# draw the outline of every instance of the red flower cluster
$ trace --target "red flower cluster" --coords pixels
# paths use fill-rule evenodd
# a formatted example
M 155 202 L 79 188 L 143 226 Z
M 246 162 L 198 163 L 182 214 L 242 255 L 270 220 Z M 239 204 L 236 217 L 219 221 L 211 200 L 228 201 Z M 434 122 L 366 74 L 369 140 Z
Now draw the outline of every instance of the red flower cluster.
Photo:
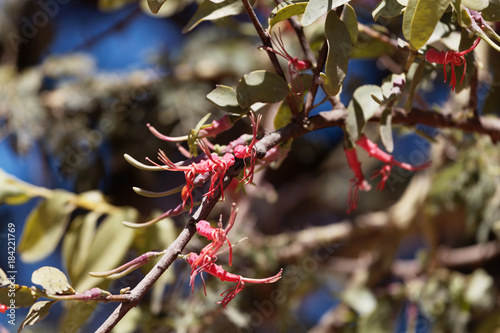
M 184 257 L 191 267 L 190 285 L 194 293 L 194 280 L 199 273 L 202 278 L 205 294 L 206 296 L 205 283 L 203 277 L 202 272 L 206 272 L 218 278 L 222 281 L 237 282 L 236 286 L 230 288 L 220 295 L 225 297 L 219 302 L 225 308 L 230 301 L 243 289 L 246 283 L 273 283 L 279 280 L 282 274 L 282 269 L 275 275 L 271 277 L 260 279 L 255 279 L 243 277 L 226 271 L 219 265 L 215 265 L 220 248 L 226 243 L 228 243 L 229 249 L 229 263 L 231 266 L 232 260 L 232 247 L 227 237 L 227 234 L 234 224 L 237 213 L 235 208 L 235 204 L 233 204 L 229 221 L 226 229 L 222 229 L 222 222 L 220 219 L 218 228 L 214 228 L 210 226 L 209 222 L 205 221 L 198 222 L 197 227 L 197 232 L 212 242 L 203 248 L 199 255 L 195 253 L 190 253 Z
M 377 187 L 378 190 L 383 190 L 388 179 L 393 165 L 395 165 L 406 170 L 415 171 L 421 170 L 426 168 L 430 165 L 430 161 L 421 165 L 415 166 L 395 160 L 393 156 L 383 151 L 373 142 L 363 135 L 356 141 L 356 144 L 366 151 L 370 157 L 374 157 L 382 162 L 386 163 L 382 168 L 374 173 L 372 177 L 383 176 Z M 368 191 L 372 188 L 371 187 L 364 178 L 361 168 L 361 164 L 358 159 L 355 148 L 348 149 L 345 149 L 346 156 L 349 166 L 353 171 L 355 176 L 351 180 L 351 187 L 349 192 L 348 205 L 348 214 L 357 208 L 359 190 Z

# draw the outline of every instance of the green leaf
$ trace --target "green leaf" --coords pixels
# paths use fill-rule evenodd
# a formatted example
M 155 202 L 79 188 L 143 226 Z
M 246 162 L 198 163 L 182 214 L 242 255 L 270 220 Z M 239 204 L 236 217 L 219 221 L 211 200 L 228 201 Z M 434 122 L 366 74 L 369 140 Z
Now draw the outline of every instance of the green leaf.
M 18 333 L 22 331 L 26 326 L 33 325 L 44 319 L 49 313 L 51 306 L 57 301 L 41 301 L 34 304 L 33 305 L 30 310 L 23 322 L 21 324 L 18 330 Z
M 100 213 L 93 211 L 85 215 L 78 216 L 73 220 L 69 229 L 66 233 L 62 245 L 62 253 L 68 274 L 71 281 L 76 284 L 79 278 L 83 274 L 82 270 L 84 265 L 87 260 L 91 245 L 95 235 L 96 229 L 97 221 L 101 215 Z
M 27 219 L 19 244 L 18 250 L 23 261 L 31 263 L 44 259 L 55 250 L 68 225 L 70 214 L 74 210 L 75 206 L 69 203 L 73 196 L 71 193 L 61 190 L 54 190 L 51 197 L 45 200 L 31 212 Z
M 341 21 L 335 11 L 330 11 L 327 16 L 325 24 L 325 33 L 328 44 L 328 54 L 325 69 L 325 73 L 320 74 L 323 81 L 323 86 L 327 94 L 331 96 L 337 95 L 346 76 L 349 58 L 352 49 L 351 38 L 345 23 Z
M 472 274 L 466 290 L 465 289 L 464 297 L 467 302 L 475 308 L 480 308 L 485 309 L 491 307 L 495 302 L 494 298 L 494 294 L 495 284 L 493 278 L 485 270 L 481 269 L 476 269 Z
M 112 11 L 117 10 L 131 3 L 133 1 L 131 0 L 98 0 L 98 6 L 99 10 L 106 11 Z
M 392 55 L 395 51 L 394 47 L 391 46 L 384 42 L 383 42 L 376 38 L 373 38 L 362 31 L 358 36 L 357 43 L 353 47 L 350 58 L 354 59 L 363 58 L 377 58 L 383 55 Z M 382 30 L 380 26 L 376 25 L 372 25 L 371 29 Z
M 397 0 L 382 0 L 373 11 L 372 14 L 374 20 L 377 21 L 380 16 L 386 18 L 390 18 L 395 17 L 400 15 L 404 13 L 405 6 L 401 5 Z
M 9 306 L 10 304 L 14 304 L 16 308 L 24 307 L 28 307 L 34 304 L 39 297 L 32 289 L 27 286 L 15 284 L 12 290 L 10 287 L 10 285 L 5 287 L 0 287 L 0 303 Z
M 236 90 L 238 103 L 243 108 L 247 108 L 257 102 L 268 103 L 275 103 L 284 100 L 290 91 L 287 82 L 280 76 L 271 72 L 262 70 L 258 70 L 244 75 L 239 81 Z
M 357 18 L 356 13 L 353 7 L 348 4 L 346 4 L 342 12 L 341 19 L 346 25 L 348 29 L 351 38 L 351 42 L 353 46 L 357 43 L 359 30 L 358 29 L 358 22 Z
M 408 96 L 404 107 L 407 112 L 409 112 L 412 110 L 413 102 L 417 87 L 423 76 L 425 68 L 425 61 L 421 61 L 420 63 L 414 63 L 411 65 L 406 78 L 410 83 L 409 87 Z
M 193 16 L 184 28 L 183 31 L 184 33 L 188 32 L 194 28 L 203 21 L 220 19 L 224 17 L 231 16 L 239 14 L 244 11 L 243 3 L 239 0 L 225 0 L 221 2 L 216 3 L 209 0 L 204 0 L 199 6 L 197 10 Z
M 438 22 L 450 4 L 452 0 L 409 0 L 403 19 L 403 31 L 405 38 L 409 41 L 410 45 L 413 49 L 417 50 L 424 46 L 432 34 Z
M 488 7 L 489 3 L 489 1 L 487 0 L 461 0 L 461 4 L 465 6 L 470 9 L 477 11 L 481 11 Z
M 279 107 L 277 112 L 274 118 L 274 127 L 276 130 L 281 128 L 287 125 L 291 122 L 292 117 L 292 113 L 290 108 L 287 102 L 283 101 Z
M 304 2 L 284 1 L 274 8 L 271 13 L 269 17 L 268 22 L 269 26 L 268 31 L 271 32 L 273 26 L 280 22 L 288 19 L 294 16 L 303 14 L 308 3 L 309 2 Z
M 301 22 L 302 26 L 308 26 L 327 13 L 331 10 L 344 4 L 350 2 L 350 0 L 330 0 L 326 1 L 322 0 L 310 0 L 306 8 L 303 16 Z
M 22 204 L 26 202 L 32 198 L 25 192 L 27 192 L 25 188 L 23 188 L 21 181 L 9 175 L 0 168 L 0 182 L 3 186 L 0 186 L 0 204 L 15 205 Z
M 237 115 L 246 114 L 251 109 L 247 108 L 242 108 L 239 104 L 237 98 L 236 90 L 230 87 L 222 85 L 217 85 L 215 89 L 210 92 L 205 98 L 213 105 L 219 109 L 225 112 L 232 114 L 239 114 Z
M 165 2 L 167 1 L 165 0 L 147 0 L 148 5 L 152 13 L 157 14 L 160 9 Z
M 364 127 L 369 119 L 380 109 L 380 105 L 371 97 L 372 93 L 378 100 L 383 100 L 381 88 L 375 85 L 365 85 L 356 89 L 350 102 L 347 109 L 348 114 L 346 120 L 346 127 L 348 132 L 353 140 L 354 141 L 358 140 Z
M 384 145 L 388 153 L 392 153 L 394 147 L 392 131 L 392 113 L 390 108 L 386 108 L 382 113 L 380 121 L 380 125 L 379 129 L 381 137 L 382 142 Z
M 88 302 L 74 301 L 65 301 L 64 304 L 65 307 L 63 317 L 59 322 L 58 332 L 81 332 L 81 326 L 84 325 L 89 318 L 93 313 L 99 302 L 93 301 Z
M 500 21 L 500 0 L 490 0 L 489 2 L 489 6 L 482 11 L 482 17 L 487 21 L 493 22 L 497 22 Z
M 131 245 L 135 234 L 134 230 L 123 226 L 122 221 L 135 221 L 137 217 L 137 211 L 132 208 L 123 208 L 118 212 L 109 216 L 100 223 L 90 249 L 87 260 L 82 270 L 82 275 L 74 285 L 76 290 L 87 290 L 105 281 L 99 278 L 94 278 L 88 275 L 88 272 L 102 272 L 115 268 L 120 264 Z
M 56 295 L 74 294 L 76 292 L 73 288 L 69 283 L 65 274 L 58 269 L 54 267 L 49 266 L 45 266 L 40 268 L 33 272 L 32 277 L 32 282 L 35 284 L 40 285 L 47 294 Z

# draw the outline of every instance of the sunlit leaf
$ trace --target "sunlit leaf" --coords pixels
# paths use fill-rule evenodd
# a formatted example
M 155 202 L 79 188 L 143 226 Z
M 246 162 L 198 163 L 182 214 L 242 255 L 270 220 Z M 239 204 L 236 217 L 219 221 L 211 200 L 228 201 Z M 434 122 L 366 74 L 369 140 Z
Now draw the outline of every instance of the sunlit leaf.
M 348 114 L 346 120 L 346 126 L 348 132 L 355 142 L 360 136 L 364 127 L 369 119 L 380 109 L 380 105 L 370 96 L 373 95 L 380 100 L 383 100 L 381 88 L 375 85 L 365 85 L 356 89 L 350 102 L 347 109 Z
M 346 4 L 342 12 L 341 19 L 346 25 L 348 29 L 351 39 L 352 46 L 356 44 L 358 39 L 358 22 L 357 18 L 356 13 L 353 7 L 348 4 Z
M 379 17 L 390 18 L 403 14 L 405 8 L 406 7 L 402 5 L 396 0 L 382 0 L 373 11 L 372 14 L 374 20 L 377 21 Z
M 44 319 L 49 313 L 51 306 L 57 301 L 41 301 L 34 304 L 33 305 L 30 310 L 26 317 L 20 326 L 18 332 L 22 332 L 20 331 L 27 326 L 35 324 Z
M 279 129 L 289 124 L 292 118 L 292 113 L 290 108 L 287 102 L 283 101 L 280 105 L 276 114 L 274 118 L 274 127 L 275 129 Z
M 225 0 L 221 2 L 214 2 L 210 0 L 204 0 L 199 6 L 197 10 L 193 16 L 184 28 L 183 33 L 188 32 L 194 28 L 203 21 L 220 19 L 224 17 L 231 16 L 239 14 L 243 12 L 244 8 L 240 0 Z
M 32 282 L 42 287 L 44 291 L 48 294 L 58 295 L 69 294 L 73 294 L 76 292 L 73 288 L 69 283 L 65 274 L 55 267 L 45 266 L 40 268 L 33 272 L 32 277 Z
M 101 222 L 97 230 L 90 249 L 87 260 L 82 270 L 82 275 L 74 285 L 76 290 L 87 290 L 103 282 L 103 279 L 90 277 L 87 272 L 100 272 L 107 271 L 116 267 L 120 264 L 129 249 L 134 237 L 135 232 L 134 230 L 123 226 L 122 221 L 135 221 L 137 217 L 137 210 L 130 208 L 125 208 L 112 215 L 110 215 Z
M 93 211 L 85 215 L 78 216 L 73 220 L 69 229 L 66 233 L 62 245 L 62 253 L 68 274 L 72 283 L 78 283 L 78 279 L 82 274 L 83 267 L 88 257 L 91 245 L 95 235 L 96 229 L 97 221 L 101 214 Z
M 309 2 L 304 2 L 284 1 L 274 8 L 271 13 L 268 20 L 269 27 L 268 30 L 271 31 L 274 25 L 280 22 L 288 19 L 294 16 L 303 14 L 308 3 Z
M 10 286 L 0 287 L 0 303 L 9 306 L 10 304 L 14 304 L 16 308 L 19 307 L 28 307 L 34 304 L 39 297 L 37 295 L 32 289 L 27 286 L 15 284 L 12 290 Z
M 301 22 L 303 26 L 307 26 L 311 24 L 331 10 L 344 4 L 350 2 L 350 0 L 331 0 L 327 1 L 321 0 L 310 0 L 306 8 L 303 16 Z
M 147 0 L 148 5 L 152 13 L 157 14 L 160 9 L 165 2 L 167 1 L 165 0 Z
M 31 212 L 28 217 L 20 240 L 18 250 L 21 255 L 22 260 L 26 262 L 33 262 L 44 259 L 54 251 L 66 229 L 68 224 L 70 215 L 75 207 L 70 201 L 72 197 L 71 193 L 60 190 L 54 190 L 51 197 L 46 199 Z
M 71 301 L 65 301 L 63 305 L 65 306 L 65 310 L 62 318 L 59 322 L 58 332 L 79 332 L 82 326 L 86 323 L 89 318 L 93 313 L 99 302 L 93 301 L 89 302 Z M 127 318 L 128 315 L 124 317 Z
M 0 270 L 0 287 L 9 285 L 10 283 L 10 281 L 7 276 L 5 272 L 1 269 Z
M 258 70 L 244 75 L 239 81 L 236 90 L 238 103 L 243 108 L 248 108 L 253 104 L 258 102 L 265 103 L 275 103 L 285 99 L 289 92 L 289 88 L 287 82 L 280 76 L 271 72 L 262 70 Z
M 237 99 L 236 90 L 230 87 L 222 85 L 217 85 L 215 89 L 210 92 L 206 97 L 209 102 L 216 107 L 223 111 L 233 114 L 243 114 L 247 113 L 250 109 L 248 108 L 242 108 L 239 104 Z
M 461 0 L 461 4 L 465 6 L 470 9 L 477 11 L 481 11 L 488 7 L 489 3 L 489 1 L 487 0 Z
M 477 308 L 488 308 L 494 304 L 494 292 L 495 284 L 493 278 L 485 270 L 481 269 L 476 269 L 470 277 L 470 280 L 464 294 L 464 298 L 468 303 Z
M 10 176 L 1 169 L 0 170 L 0 182 L 3 186 L 0 186 L 0 204 L 16 205 L 25 203 L 32 198 L 26 193 L 26 190 L 16 178 Z
M 417 50 L 424 46 L 432 34 L 438 22 L 450 4 L 452 0 L 409 0 L 406 9 L 403 20 L 403 31 L 405 38 L 409 41 L 410 45 L 413 49 Z
M 347 71 L 349 57 L 352 49 L 351 39 L 349 31 L 344 22 L 341 21 L 335 11 L 330 11 L 327 16 L 325 26 L 325 33 L 328 44 L 328 54 L 325 69 L 325 74 L 321 73 L 321 77 L 323 81 L 323 85 L 325 90 L 328 95 L 333 96 L 337 95 L 345 78 Z

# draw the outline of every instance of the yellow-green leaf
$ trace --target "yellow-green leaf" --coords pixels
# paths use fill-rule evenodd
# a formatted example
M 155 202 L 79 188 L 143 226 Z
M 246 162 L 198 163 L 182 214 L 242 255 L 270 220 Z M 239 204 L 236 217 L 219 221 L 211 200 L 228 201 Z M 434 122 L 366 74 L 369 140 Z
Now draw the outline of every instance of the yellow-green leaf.
M 425 68 L 425 62 L 421 61 L 420 63 L 414 63 L 411 65 L 406 78 L 410 83 L 408 93 L 408 97 L 405 104 L 405 109 L 408 113 L 412 110 L 413 102 L 417 87 L 423 76 Z
M 40 285 L 47 294 L 58 295 L 62 295 L 73 294 L 76 292 L 73 288 L 69 283 L 65 274 L 55 267 L 45 266 L 40 268 L 33 272 L 32 277 L 32 282 L 35 284 Z
M 33 325 L 44 319 L 48 314 L 51 307 L 56 301 L 41 301 L 34 304 L 31 308 L 28 314 L 24 320 L 21 324 L 19 328 L 18 333 L 22 331 L 26 326 Z
M 109 216 L 99 225 L 90 249 L 87 260 L 82 270 L 82 275 L 74 285 L 76 290 L 87 290 L 105 281 L 99 278 L 94 278 L 88 275 L 88 272 L 103 272 L 117 267 L 122 261 L 125 255 L 129 249 L 134 237 L 135 232 L 134 229 L 127 228 L 123 226 L 122 221 L 129 221 L 134 222 L 137 217 L 137 211 L 132 208 L 124 208 L 114 214 Z
M 5 286 L 10 284 L 10 281 L 7 276 L 5 272 L 1 269 L 0 270 L 0 287 Z
M 103 11 L 110 11 L 117 10 L 131 3 L 134 0 L 99 0 L 98 3 L 98 8 Z
M 32 289 L 27 286 L 15 284 L 0 288 L 0 303 L 9 306 L 12 304 L 17 308 L 24 307 L 28 307 L 34 304 L 39 297 L 37 295 Z
M 274 25 L 280 22 L 288 19 L 294 16 L 303 14 L 309 2 L 306 2 L 284 1 L 274 8 L 271 13 L 268 20 L 269 27 L 268 30 L 271 31 Z
M 328 12 L 335 8 L 347 3 L 351 0 L 330 0 L 326 1 L 322 0 L 310 0 L 306 8 L 303 16 L 301 22 L 302 26 L 307 26 L 311 24 L 324 15 Z
M 386 18 L 391 18 L 403 14 L 405 8 L 406 7 L 402 5 L 396 0 L 382 0 L 373 11 L 372 14 L 374 20 L 377 21 L 380 16 Z
M 209 102 L 216 107 L 221 110 L 233 114 L 238 114 L 238 115 L 247 113 L 251 109 L 247 108 L 242 108 L 238 103 L 236 92 L 236 90 L 230 87 L 223 85 L 217 85 L 215 89 L 210 92 L 206 97 Z
M 70 201 L 73 195 L 71 193 L 61 190 L 53 190 L 53 195 L 45 200 L 30 213 L 27 219 L 19 244 L 18 250 L 21 255 L 22 260 L 26 262 L 35 262 L 44 259 L 54 251 L 66 229 L 69 221 L 70 214 L 75 207 Z
M 409 0 L 403 19 L 403 31 L 405 38 L 409 41 L 410 45 L 413 49 L 417 50 L 424 46 L 432 34 L 438 22 L 450 4 L 452 0 Z
M 358 29 L 358 22 L 357 18 L 356 13 L 353 7 L 348 4 L 346 4 L 342 12 L 341 19 L 346 25 L 348 29 L 351 38 L 351 42 L 353 46 L 357 43 L 359 30 Z
M 62 245 L 62 253 L 68 274 L 71 281 L 76 284 L 79 278 L 82 274 L 82 270 L 84 265 L 87 260 L 91 245 L 95 235 L 97 222 L 101 214 L 93 211 L 85 215 L 78 216 L 73 220 L 69 229 L 65 234 Z
M 231 16 L 239 14 L 243 12 L 244 8 L 240 0 L 225 0 L 221 2 L 214 2 L 210 0 L 204 0 L 199 6 L 197 10 L 193 16 L 184 28 L 183 33 L 188 32 L 194 28 L 203 21 L 220 19 L 224 17 Z
M 247 108 L 258 102 L 265 103 L 275 103 L 284 99 L 290 91 L 287 82 L 280 76 L 271 72 L 263 70 L 258 70 L 244 75 L 239 81 L 236 90 L 238 103 L 243 108 Z
M 365 85 L 356 89 L 350 102 L 347 109 L 348 114 L 346 120 L 346 128 L 350 136 L 354 141 L 358 140 L 367 121 L 379 110 L 380 106 L 372 97 L 373 94 L 378 100 L 383 100 L 382 92 L 380 87 L 375 85 Z
M 489 3 L 489 1 L 487 0 L 461 0 L 462 5 L 463 5 L 470 9 L 477 11 L 481 11 L 488 7 Z
M 65 310 L 62 318 L 59 322 L 58 332 L 77 332 L 81 331 L 81 326 L 85 324 L 88 319 L 93 313 L 99 302 L 93 301 L 88 302 L 74 301 L 65 301 L 63 305 L 65 306 Z
M 323 86 L 327 95 L 334 96 L 338 94 L 347 72 L 348 63 L 352 48 L 350 33 L 344 22 L 342 22 L 335 11 L 330 11 L 327 16 L 325 24 L 325 33 L 328 44 L 328 54 L 325 69 L 325 73 L 321 73 L 321 77 L 323 81 Z
M 392 131 L 392 113 L 390 108 L 386 108 L 382 113 L 380 121 L 380 125 L 379 129 L 382 141 L 388 153 L 392 153 L 394 147 Z

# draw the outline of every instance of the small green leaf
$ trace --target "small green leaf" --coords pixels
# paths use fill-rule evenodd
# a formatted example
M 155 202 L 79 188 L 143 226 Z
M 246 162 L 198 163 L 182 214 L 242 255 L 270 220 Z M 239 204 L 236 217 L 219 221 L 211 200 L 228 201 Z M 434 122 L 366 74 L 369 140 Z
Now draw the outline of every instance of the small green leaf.
M 203 21 L 216 20 L 224 17 L 231 16 L 239 14 L 243 12 L 244 8 L 240 0 L 225 0 L 221 2 L 213 2 L 209 0 L 204 0 L 199 6 L 197 10 L 193 16 L 184 28 L 183 33 L 188 32 L 194 28 Z
M 348 114 L 346 120 L 346 127 L 348 132 L 353 140 L 356 141 L 360 136 L 364 127 L 369 119 L 380 109 L 380 105 L 370 96 L 373 95 L 380 100 L 383 100 L 381 88 L 375 85 L 365 85 L 356 89 L 350 102 L 347 109 Z
M 303 14 L 308 3 L 309 2 L 304 2 L 284 1 L 274 8 L 271 13 L 268 20 L 269 27 L 268 29 L 269 33 L 272 30 L 273 26 L 280 22 L 288 19 L 294 16 Z
M 290 108 L 287 102 L 283 101 L 280 105 L 276 114 L 274 118 L 274 127 L 276 130 L 281 128 L 287 125 L 291 122 L 292 117 L 292 113 Z
M 374 20 L 377 21 L 379 17 L 390 18 L 395 17 L 400 15 L 404 13 L 405 6 L 401 5 L 397 0 L 382 0 L 373 11 L 372 14 Z
M 461 0 L 461 4 L 465 6 L 470 9 L 477 11 L 481 11 L 488 7 L 489 3 L 489 1 L 487 0 Z
M 23 322 L 21 324 L 18 330 L 18 333 L 22 331 L 22 329 L 28 326 L 33 325 L 44 319 L 49 313 L 51 306 L 57 301 L 41 301 L 34 304 L 33 305 L 30 310 Z
M 381 137 L 382 142 L 384 145 L 388 153 L 392 153 L 394 147 L 392 131 L 392 113 L 390 108 L 386 108 L 382 113 L 380 121 L 380 125 L 379 129 Z
M 331 96 L 337 95 L 346 76 L 349 58 L 352 49 L 351 38 L 345 23 L 341 21 L 335 11 L 330 11 L 327 16 L 325 24 L 325 33 L 328 44 L 328 54 L 325 69 L 325 74 L 321 73 L 321 77 L 323 81 L 323 86 L 327 94 Z
M 15 308 L 28 307 L 34 304 L 39 297 L 37 295 L 32 289 L 27 286 L 15 284 L 12 290 L 10 287 L 10 285 L 5 287 L 0 287 L 0 303 L 8 306 L 11 304 L 15 305 Z M 14 293 L 11 292 L 14 291 Z
M 413 49 L 417 50 L 424 46 L 432 34 L 438 22 L 450 4 L 452 0 L 409 0 L 403 19 L 403 31 L 405 38 L 409 41 L 410 45 Z
M 86 273 L 91 272 L 103 272 L 117 267 L 123 259 L 129 249 L 135 234 L 134 230 L 123 226 L 122 221 L 135 221 L 137 217 L 137 210 L 130 208 L 123 208 L 118 212 L 109 216 L 100 223 L 92 243 L 87 260 L 82 270 L 82 275 L 74 285 L 76 290 L 87 290 L 95 286 L 104 281 L 103 279 L 93 278 Z
M 233 114 L 239 114 L 237 115 L 245 114 L 251 109 L 247 108 L 242 108 L 239 104 L 237 98 L 236 90 L 230 87 L 222 85 L 217 85 L 215 89 L 210 92 L 206 97 L 209 102 L 216 107 L 221 110 L 228 113 Z
M 33 283 L 41 286 L 47 294 L 58 295 L 62 295 L 73 294 L 76 292 L 73 288 L 69 283 L 65 274 L 55 267 L 45 266 L 40 268 L 33 272 L 32 277 L 32 281 Z
M 160 9 L 165 2 L 167 1 L 165 0 L 147 0 L 148 5 L 152 13 L 157 14 Z
M 239 81 L 236 90 L 238 103 L 243 108 L 247 108 L 254 104 L 259 102 L 264 103 L 275 103 L 284 100 L 290 91 L 287 82 L 280 76 L 271 72 L 262 70 L 258 70 L 244 75 Z
M 58 332 L 80 332 L 82 327 L 93 313 L 99 302 L 93 301 L 88 302 L 72 301 L 65 301 L 64 303 L 65 307 L 63 316 L 59 323 Z M 122 332 L 118 331 L 114 330 L 117 332 Z
M 346 25 L 348 29 L 351 38 L 351 42 L 353 46 L 357 43 L 359 30 L 358 29 L 358 22 L 357 18 L 356 13 L 353 7 L 348 4 L 346 4 L 342 12 L 341 19 Z
M 19 244 L 18 250 L 21 255 L 22 260 L 26 262 L 33 262 L 41 260 L 45 258 L 55 250 L 68 225 L 70 214 L 74 209 L 75 205 L 69 203 L 73 196 L 71 193 L 61 190 L 54 190 L 52 196 L 45 200 L 30 213 L 27 219 Z
M 96 229 L 97 221 L 101 215 L 100 213 L 93 211 L 85 215 L 79 215 L 73 220 L 69 229 L 66 233 L 62 245 L 62 253 L 68 274 L 71 281 L 76 284 L 82 273 L 83 266 L 87 260 L 91 245 L 95 235 Z
M 26 189 L 22 186 L 22 182 L 11 176 L 7 174 L 7 173 L 0 169 L 0 182 L 2 185 L 0 188 L 0 204 L 16 205 L 25 203 L 32 198 L 27 194 Z
M 349 2 L 351 0 L 331 0 L 327 1 L 321 0 L 310 0 L 306 8 L 303 16 L 301 22 L 302 26 L 307 26 L 313 23 L 322 16 L 329 12 L 329 11 Z

